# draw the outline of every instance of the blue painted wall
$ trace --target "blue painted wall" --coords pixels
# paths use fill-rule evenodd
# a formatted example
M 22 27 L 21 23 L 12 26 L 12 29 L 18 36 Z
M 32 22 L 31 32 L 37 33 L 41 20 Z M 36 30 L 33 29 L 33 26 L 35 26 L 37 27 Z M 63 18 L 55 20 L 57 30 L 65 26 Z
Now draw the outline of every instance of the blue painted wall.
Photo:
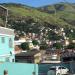
M 23 63 L 2 63 L 4 64 L 0 64 L 0 75 L 3 75 L 3 72 L 4 70 L 8 70 L 8 75 L 32 75 L 32 71 L 33 73 L 35 70 L 36 74 L 37 75 L 38 75 L 38 65 L 37 64 L 33 64 Z
M 11 50 L 11 53 L 14 49 L 14 36 L 10 35 L 12 36 L 4 35 L 0 35 L 0 55 L 11 54 L 10 53 Z M 13 46 L 11 47 L 9 47 L 9 40 L 11 37 Z M 0 56 L 0 61 L 6 61 L 6 57 L 2 57 Z M 11 61 L 13 59 L 14 59 L 14 55 L 10 55 L 12 56 L 8 56 L 10 57 L 9 60 Z M 2 43 L 2 37 L 4 37 L 4 43 Z M 12 59 L 11 59 L 11 58 L 12 58 Z
M 9 39 L 10 37 L 13 41 L 14 44 L 14 36 L 1 36 L 0 34 L 0 55 L 4 54 L 8 54 L 9 52 L 14 50 L 14 45 L 11 49 L 9 46 Z M 6 42 L 2 43 L 2 37 L 4 37 L 5 41 Z

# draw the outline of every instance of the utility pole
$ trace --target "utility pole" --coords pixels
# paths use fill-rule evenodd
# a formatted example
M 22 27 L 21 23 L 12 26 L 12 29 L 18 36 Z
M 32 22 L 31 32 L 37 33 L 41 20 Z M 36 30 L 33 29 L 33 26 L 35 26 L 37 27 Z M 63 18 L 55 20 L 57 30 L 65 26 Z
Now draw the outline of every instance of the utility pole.
M 55 21 L 56 23 L 56 8 L 54 8 L 54 9 Z
M 5 21 L 5 27 L 7 27 L 8 19 L 8 9 L 6 10 Z

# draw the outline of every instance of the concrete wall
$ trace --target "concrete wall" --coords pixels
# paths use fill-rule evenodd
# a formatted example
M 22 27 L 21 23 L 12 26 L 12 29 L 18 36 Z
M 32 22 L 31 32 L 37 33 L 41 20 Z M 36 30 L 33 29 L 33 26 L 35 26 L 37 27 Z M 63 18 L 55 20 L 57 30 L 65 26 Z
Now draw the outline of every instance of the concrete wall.
M 4 64 L 0 64 L 0 75 L 3 75 L 3 72 L 4 70 L 8 70 L 8 75 L 32 75 L 32 71 L 33 73 L 35 70 L 36 74 L 37 75 L 38 75 L 38 65 L 37 64 L 33 64 L 23 63 L 2 63 Z
M 46 75 L 48 71 L 51 66 L 64 66 L 65 67 L 70 68 L 69 64 L 61 63 L 62 64 L 58 64 L 54 63 L 56 64 L 40 64 L 38 65 L 39 69 L 38 72 L 39 70 L 39 75 Z
M 14 36 L 2 35 L 0 35 L 0 61 L 6 61 L 6 56 L 8 56 L 11 58 L 15 57 L 13 56 L 15 55 L 11 56 L 13 55 L 10 56 L 8 55 L 10 55 L 10 52 L 14 51 Z M 13 46 L 11 48 L 9 45 L 9 41 L 11 37 Z M 4 43 L 2 43 L 2 38 L 4 38 Z M 10 58 L 9 60 L 11 60 Z
M 12 36 L 1 36 L 0 34 L 0 55 L 11 53 L 9 52 L 14 50 L 14 37 Z M 13 42 L 13 47 L 11 49 L 9 46 L 9 38 L 11 38 Z M 4 41 L 6 42 L 2 43 L 2 37 L 4 37 Z
M 74 74 L 75 74 L 75 61 L 71 61 L 70 64 L 70 72 Z

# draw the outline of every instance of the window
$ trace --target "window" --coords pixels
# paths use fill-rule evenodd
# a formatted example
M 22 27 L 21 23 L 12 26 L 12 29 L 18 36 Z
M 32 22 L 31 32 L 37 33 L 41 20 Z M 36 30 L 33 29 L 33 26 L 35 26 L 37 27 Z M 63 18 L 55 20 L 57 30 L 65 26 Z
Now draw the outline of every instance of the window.
M 13 46 L 13 42 L 11 38 L 9 38 L 9 47 L 12 48 Z
M 59 67 L 59 69 L 65 69 L 65 67 Z
M 6 62 L 9 62 L 10 61 L 8 56 L 7 58 L 6 56 Z
M 62 69 L 60 66 L 59 69 Z
M 16 60 L 12 59 L 12 63 L 13 62 Z
M 56 70 L 56 68 L 50 68 L 50 70 Z
M 3 44 L 4 42 L 5 44 L 5 38 L 3 36 L 1 40 Z
M 65 67 L 61 67 L 63 69 L 67 69 Z

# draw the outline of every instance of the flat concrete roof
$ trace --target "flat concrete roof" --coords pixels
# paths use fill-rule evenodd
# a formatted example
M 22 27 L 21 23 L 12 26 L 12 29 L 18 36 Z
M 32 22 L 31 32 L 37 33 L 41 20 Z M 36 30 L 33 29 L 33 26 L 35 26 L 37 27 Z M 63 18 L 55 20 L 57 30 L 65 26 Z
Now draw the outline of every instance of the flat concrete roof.
M 4 28 L 6 27 L 0 27 L 0 35 L 14 35 L 14 29 Z

